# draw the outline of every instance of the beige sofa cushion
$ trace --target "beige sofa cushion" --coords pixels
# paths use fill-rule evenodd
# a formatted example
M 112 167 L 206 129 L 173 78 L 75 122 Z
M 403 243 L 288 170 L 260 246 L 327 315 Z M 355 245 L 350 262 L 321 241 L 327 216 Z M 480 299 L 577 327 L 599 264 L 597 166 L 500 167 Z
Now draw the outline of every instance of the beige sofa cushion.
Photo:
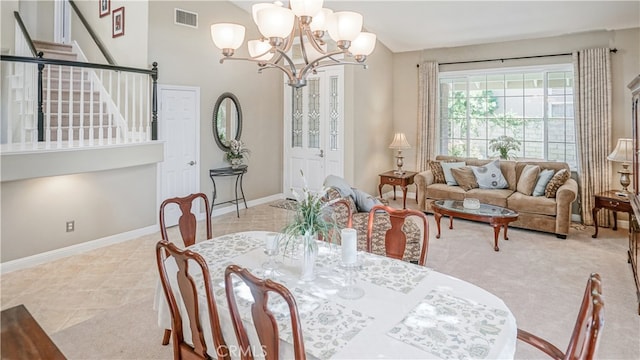
M 465 190 L 458 186 L 451 186 L 444 184 L 433 184 L 428 186 L 426 190 L 426 197 L 430 199 L 443 200 L 447 199 L 454 200 L 464 200 L 466 194 Z
M 502 173 L 504 177 L 507 181 L 509 185 L 509 190 L 515 191 L 517 183 L 516 172 L 516 161 L 510 160 L 500 160 L 500 168 Z M 464 162 L 468 166 L 482 166 L 496 159 L 485 159 L 469 158 L 459 157 L 444 155 L 437 155 L 436 158 L 437 160 L 450 162 Z
M 460 187 L 466 191 L 468 191 L 474 188 L 478 188 L 479 186 L 476 180 L 476 178 L 471 168 L 466 166 L 464 167 L 451 169 L 451 172 L 454 178 Z
M 549 198 L 541 196 L 538 197 L 528 196 L 515 191 L 508 199 L 507 208 L 514 210 L 518 212 L 522 212 L 554 216 L 556 215 L 557 204 L 555 198 Z
M 507 207 L 507 198 L 514 192 L 509 189 L 473 189 L 465 193 L 467 198 L 473 198 L 477 199 L 482 203 L 505 207 Z
M 525 195 L 532 195 L 532 194 L 537 182 L 538 176 L 540 172 L 540 167 L 536 165 L 526 165 L 523 170 L 518 181 L 517 186 L 517 191 Z

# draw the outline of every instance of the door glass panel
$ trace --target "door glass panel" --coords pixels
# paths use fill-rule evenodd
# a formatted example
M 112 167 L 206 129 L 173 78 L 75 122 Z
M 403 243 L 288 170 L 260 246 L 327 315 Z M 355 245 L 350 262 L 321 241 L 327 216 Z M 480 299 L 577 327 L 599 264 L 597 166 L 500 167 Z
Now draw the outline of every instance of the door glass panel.
M 329 113 L 330 119 L 329 123 L 330 125 L 330 131 L 329 135 L 330 139 L 330 150 L 338 150 L 338 135 L 339 113 L 338 109 L 339 105 L 338 100 L 338 76 L 331 76 L 329 81 L 330 91 L 330 97 L 329 101 L 330 105 Z
M 303 128 L 302 130 L 303 120 L 303 88 L 295 88 L 293 90 L 292 129 L 292 147 L 302 147 L 302 136 Z
M 320 92 L 319 90 L 320 82 L 318 78 L 308 80 L 309 96 L 308 132 L 308 148 L 320 148 Z

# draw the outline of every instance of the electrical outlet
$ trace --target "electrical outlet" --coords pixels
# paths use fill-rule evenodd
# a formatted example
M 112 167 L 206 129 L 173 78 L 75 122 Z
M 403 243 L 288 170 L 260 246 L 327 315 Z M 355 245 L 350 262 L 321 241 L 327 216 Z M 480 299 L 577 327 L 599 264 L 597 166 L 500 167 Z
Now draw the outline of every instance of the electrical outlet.
M 73 232 L 75 228 L 75 221 L 67 221 L 66 224 L 66 232 Z

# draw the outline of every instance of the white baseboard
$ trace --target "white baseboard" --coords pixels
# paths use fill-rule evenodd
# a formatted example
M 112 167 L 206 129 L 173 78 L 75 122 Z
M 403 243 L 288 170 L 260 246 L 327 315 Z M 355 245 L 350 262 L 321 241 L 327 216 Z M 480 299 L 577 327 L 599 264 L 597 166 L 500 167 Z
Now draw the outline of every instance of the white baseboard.
M 159 231 L 158 224 L 151 226 L 105 237 L 100 239 L 93 240 L 70 246 L 18 259 L 5 262 L 0 264 L 0 274 L 3 274 L 31 267 L 70 256 L 111 245 L 123 242 Z
M 63 258 L 83 253 L 88 251 L 131 240 L 146 235 L 159 232 L 159 226 L 157 223 L 147 227 L 105 237 L 100 239 L 93 240 L 70 246 L 18 259 L 0 263 L 0 274 L 4 274 L 38 265 Z M 284 199 L 284 194 L 280 193 L 262 198 L 253 200 L 247 202 L 248 207 L 256 206 L 280 199 Z M 214 217 L 236 211 L 235 204 L 217 209 L 214 209 L 212 216 Z M 202 212 L 196 216 L 198 220 L 205 220 L 206 213 Z M 240 208 L 244 209 L 244 203 L 240 203 Z

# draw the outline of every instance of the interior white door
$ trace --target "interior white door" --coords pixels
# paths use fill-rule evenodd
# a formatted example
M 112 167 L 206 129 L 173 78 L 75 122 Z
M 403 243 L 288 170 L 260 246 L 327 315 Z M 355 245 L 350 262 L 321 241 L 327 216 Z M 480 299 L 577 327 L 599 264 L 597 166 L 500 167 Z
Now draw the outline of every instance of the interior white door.
M 284 161 L 285 165 L 284 192 L 287 197 L 293 197 L 292 190 L 300 191 L 304 185 L 301 171 L 309 189 L 313 191 L 320 191 L 324 180 L 330 173 L 342 177 L 344 172 L 343 119 L 343 68 L 339 68 L 321 71 L 308 77 L 307 86 L 295 89 L 285 85 L 285 144 Z
M 199 191 L 199 127 L 200 91 L 198 87 L 190 87 L 159 85 L 159 139 L 164 140 L 164 159 L 160 167 L 160 186 L 161 192 L 160 201 L 169 198 L 179 196 L 185 196 Z M 165 214 L 165 222 L 169 227 L 177 224 L 180 213 L 177 207 L 167 207 Z M 193 213 L 199 213 L 199 204 L 194 204 Z
M 71 27 L 70 6 L 67 0 L 55 0 L 54 9 L 54 42 L 58 43 L 71 44 Z

